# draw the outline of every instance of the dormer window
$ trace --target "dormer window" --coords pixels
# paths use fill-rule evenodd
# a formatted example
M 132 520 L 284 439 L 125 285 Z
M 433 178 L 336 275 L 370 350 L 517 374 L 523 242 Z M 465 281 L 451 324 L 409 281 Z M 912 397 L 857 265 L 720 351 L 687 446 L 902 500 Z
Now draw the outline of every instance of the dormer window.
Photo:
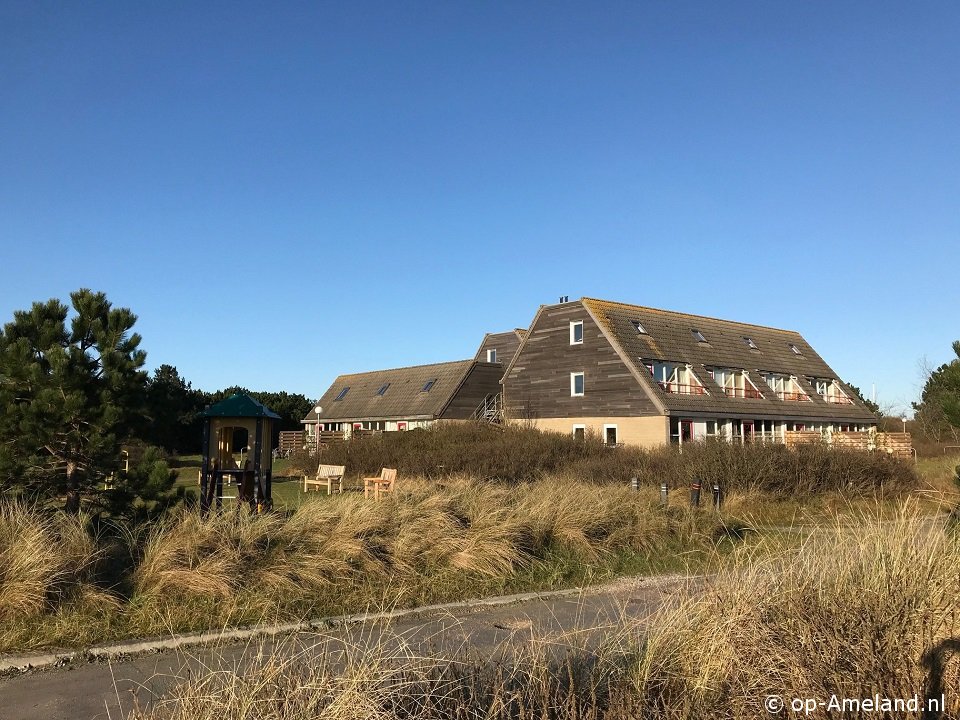
M 826 402 L 835 404 L 848 405 L 852 405 L 853 401 L 847 395 L 836 380 L 828 378 L 808 378 L 809 382 L 813 385 L 817 395 L 821 396 Z
M 705 337 L 699 330 L 695 329 L 691 329 L 691 333 L 694 339 L 699 343 L 708 343 Z
M 583 344 L 583 321 L 572 321 L 570 324 L 570 345 Z
M 351 387 L 347 386 L 343 388 L 335 399 L 335 401 L 339 401 L 343 399 L 347 394 L 350 388 Z
M 755 350 L 759 349 L 754 340 L 750 337 L 744 336 L 743 339 L 745 343 L 750 349 Z
M 631 322 L 638 334 L 648 334 L 643 326 L 639 320 L 635 320 Z
M 427 381 L 421 390 L 421 392 L 429 392 L 436 383 L 436 379 L 432 379 Z

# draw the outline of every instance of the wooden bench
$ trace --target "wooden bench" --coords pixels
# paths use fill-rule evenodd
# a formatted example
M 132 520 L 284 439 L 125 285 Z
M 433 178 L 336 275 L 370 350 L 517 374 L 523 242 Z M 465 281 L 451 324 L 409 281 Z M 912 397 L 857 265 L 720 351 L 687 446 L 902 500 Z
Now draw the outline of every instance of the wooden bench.
M 345 471 L 345 466 L 341 465 L 333 465 L 319 464 L 315 479 L 303 475 L 304 489 L 305 493 L 310 486 L 315 486 L 318 492 L 321 486 L 325 486 L 328 496 L 334 492 L 334 484 L 336 484 L 336 492 L 343 493 L 343 478 Z
M 372 492 L 374 499 L 379 500 L 382 494 L 390 493 L 394 491 L 396 482 L 397 470 L 388 468 L 382 468 L 380 475 L 377 477 L 364 478 L 364 496 L 368 498 Z

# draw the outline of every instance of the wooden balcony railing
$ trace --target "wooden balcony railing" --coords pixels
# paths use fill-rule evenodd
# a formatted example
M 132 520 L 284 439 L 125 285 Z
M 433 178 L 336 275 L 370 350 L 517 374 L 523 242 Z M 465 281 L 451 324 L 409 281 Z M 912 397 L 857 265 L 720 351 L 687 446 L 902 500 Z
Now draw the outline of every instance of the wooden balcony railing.
M 804 392 L 783 391 L 775 393 L 780 400 L 789 401 L 800 401 L 798 402 L 812 401 L 810 397 Z
M 762 399 L 763 395 L 759 391 L 752 387 L 738 388 L 733 388 L 725 387 L 724 392 L 728 397 L 754 399 Z
M 854 404 L 852 399 L 848 397 L 839 395 L 826 395 L 822 398 L 829 403 L 841 405 L 852 405 Z
M 704 387 L 700 385 L 683 384 L 671 382 L 658 382 L 659 385 L 665 392 L 673 394 L 696 395 L 706 395 L 707 393 Z

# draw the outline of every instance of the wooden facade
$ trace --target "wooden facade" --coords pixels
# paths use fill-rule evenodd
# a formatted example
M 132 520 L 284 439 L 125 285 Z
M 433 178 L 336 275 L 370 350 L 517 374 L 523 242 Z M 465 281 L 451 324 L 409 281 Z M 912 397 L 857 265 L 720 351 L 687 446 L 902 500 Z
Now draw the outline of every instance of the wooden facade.
M 865 431 L 876 425 L 876 418 L 800 335 L 789 331 L 585 298 L 540 308 L 503 377 L 503 401 L 506 419 L 562 432 L 597 432 L 609 443 L 649 445 L 690 442 L 713 437 L 742 442 L 784 442 L 785 433 L 796 430 Z M 715 378 L 735 377 L 740 385 L 721 386 Z M 654 373 L 670 367 L 677 378 L 657 377 Z M 818 395 L 817 387 L 830 387 Z
M 502 364 L 504 368 L 509 365 L 525 336 L 526 330 L 518 328 L 511 331 L 500 333 L 488 333 L 484 338 L 475 356 L 475 360 L 483 362 L 496 362 Z M 491 351 L 495 351 L 495 358 L 491 358 Z
M 628 417 L 658 414 L 659 410 L 581 304 L 542 308 L 534 320 L 521 351 L 505 374 L 503 383 L 505 415 L 508 420 L 535 420 L 541 418 L 595 417 Z M 584 372 L 584 395 L 576 397 L 571 394 L 571 374 Z M 572 322 L 583 322 L 583 342 L 575 345 L 570 344 L 570 327 Z
M 463 420 L 470 419 L 479 406 L 484 400 L 497 394 L 500 390 L 500 383 L 503 373 L 503 366 L 498 364 L 482 363 L 474 363 L 461 384 L 456 390 L 438 417 L 444 420 Z

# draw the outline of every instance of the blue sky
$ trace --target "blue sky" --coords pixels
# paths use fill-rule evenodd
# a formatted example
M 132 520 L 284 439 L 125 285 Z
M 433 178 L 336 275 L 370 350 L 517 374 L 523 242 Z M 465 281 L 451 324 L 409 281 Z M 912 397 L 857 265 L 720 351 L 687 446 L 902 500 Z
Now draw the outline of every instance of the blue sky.
M 338 373 L 470 357 L 486 332 L 527 325 L 539 304 L 584 295 L 799 330 L 843 378 L 868 391 L 875 382 L 881 404 L 904 406 L 918 394 L 921 361 L 946 362 L 960 333 L 955 318 L 960 227 L 960 6 L 956 3 L 762 2 L 503 3 L 0 2 L 0 322 L 31 303 L 90 286 L 137 313 L 150 368 L 173 363 L 195 386 L 211 390 L 235 384 L 319 396 Z

